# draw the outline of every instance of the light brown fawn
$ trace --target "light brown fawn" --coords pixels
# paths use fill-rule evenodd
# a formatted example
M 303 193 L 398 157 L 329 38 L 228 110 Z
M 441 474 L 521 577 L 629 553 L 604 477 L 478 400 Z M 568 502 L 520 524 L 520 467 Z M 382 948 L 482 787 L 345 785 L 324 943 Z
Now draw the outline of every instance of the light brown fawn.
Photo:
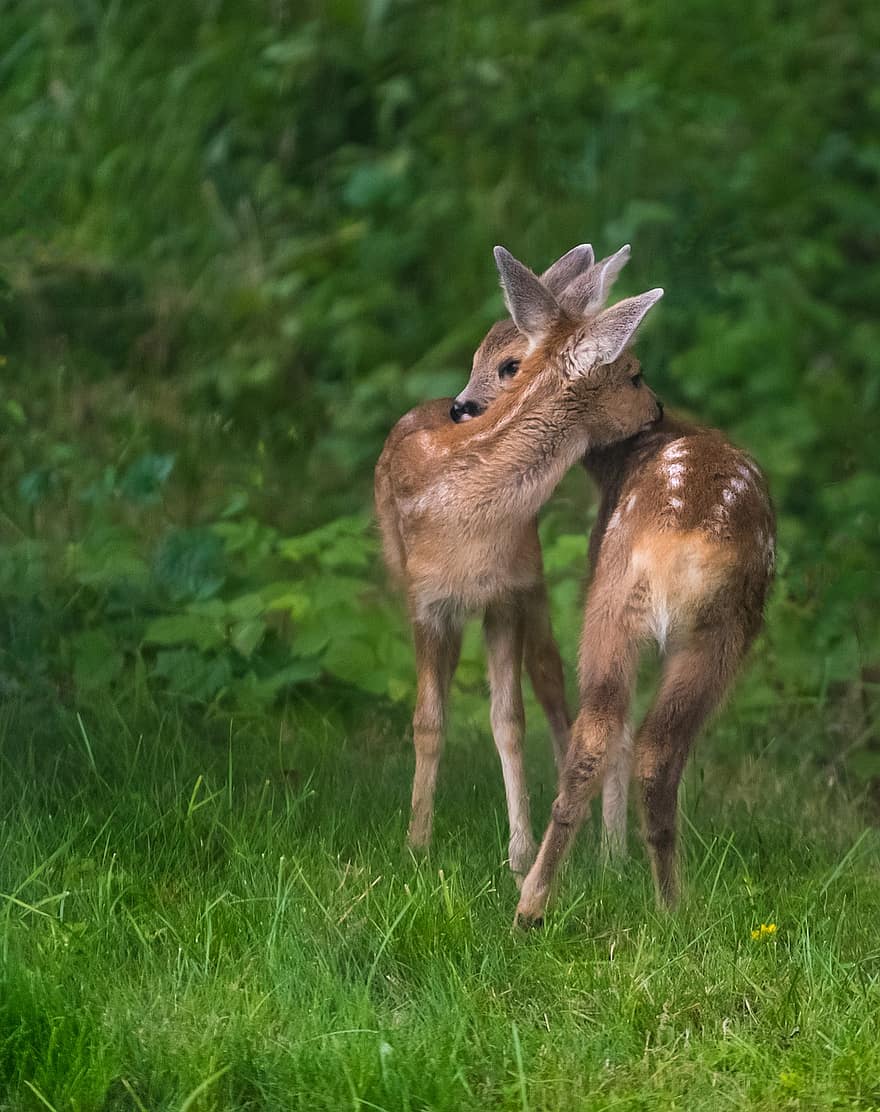
M 522 301 L 518 288 L 535 291 L 516 326 L 530 339 L 514 381 L 493 407 L 491 418 L 477 416 L 466 422 L 450 422 L 448 402 L 428 403 L 405 415 L 390 433 L 375 471 L 376 508 L 386 562 L 406 593 L 416 650 L 417 696 L 413 725 L 416 761 L 408 842 L 415 847 L 427 846 L 431 836 L 434 794 L 449 686 L 458 660 L 463 624 L 469 614 L 482 613 L 487 646 L 492 730 L 502 765 L 510 824 L 509 862 L 519 879 L 533 862 L 535 851 L 522 758 L 523 712 L 520 673 L 525 638 L 530 677 L 551 720 L 560 757 L 567 737 L 562 671 L 549 623 L 535 516 L 569 467 L 589 449 L 604 448 L 653 424 L 662 412 L 651 391 L 631 384 L 638 369 L 626 348 L 641 320 L 663 292 L 656 289 L 599 312 L 567 313 L 547 286 L 500 247 L 495 255 L 508 304 Z M 530 327 L 532 314 L 549 327 Z
M 775 520 L 765 480 L 753 460 L 731 445 L 720 433 L 668 417 L 630 439 L 604 448 L 589 448 L 584 463 L 599 483 L 602 500 L 589 547 L 593 574 L 586 604 L 579 663 L 581 701 L 550 822 L 534 865 L 522 887 L 517 915 L 524 922 L 541 921 L 557 868 L 585 816 L 591 797 L 603 786 L 603 818 L 614 849 L 625 843 L 627 795 L 633 758 L 641 788 L 644 829 L 659 901 L 669 906 L 677 900 L 676 852 L 677 792 L 685 762 L 699 728 L 724 695 L 762 623 L 764 602 L 774 573 Z M 521 275 L 515 289 L 507 289 L 509 306 L 520 336 L 510 338 L 507 357 L 516 360 L 556 327 L 556 311 L 545 309 L 546 300 L 536 280 Z M 666 656 L 659 691 L 633 742 L 627 716 L 641 647 L 652 639 Z M 480 413 L 500 389 L 490 376 L 475 374 L 459 398 Z M 577 278 L 560 298 L 569 311 L 583 299 L 590 274 Z

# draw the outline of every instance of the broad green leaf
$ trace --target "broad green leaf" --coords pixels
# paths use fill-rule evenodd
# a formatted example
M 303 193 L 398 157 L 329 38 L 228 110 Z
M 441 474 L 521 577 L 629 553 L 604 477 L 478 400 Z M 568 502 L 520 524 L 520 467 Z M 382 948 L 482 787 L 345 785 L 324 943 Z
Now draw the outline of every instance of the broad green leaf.
M 230 640 L 237 651 L 246 657 L 250 657 L 261 641 L 266 631 L 265 622 L 261 619 L 250 619 L 233 624 L 230 631 Z
M 170 454 L 145 453 L 136 459 L 123 474 L 120 484 L 120 492 L 124 497 L 136 502 L 147 504 L 158 501 L 161 490 L 170 475 L 176 458 Z
M 163 645 L 194 644 L 203 651 L 220 647 L 225 643 L 225 625 L 210 618 L 195 614 L 179 614 L 161 617 L 153 620 L 148 626 L 144 635 L 144 642 Z
M 225 579 L 225 566 L 222 540 L 208 528 L 177 529 L 167 535 L 159 547 L 154 562 L 154 574 L 157 582 L 167 593 L 173 601 L 200 600 L 210 598 L 218 592 Z
M 118 646 L 105 630 L 95 630 L 82 632 L 73 637 L 70 642 L 73 659 L 74 680 L 79 690 L 93 690 L 109 685 L 121 672 L 123 665 L 123 655 Z

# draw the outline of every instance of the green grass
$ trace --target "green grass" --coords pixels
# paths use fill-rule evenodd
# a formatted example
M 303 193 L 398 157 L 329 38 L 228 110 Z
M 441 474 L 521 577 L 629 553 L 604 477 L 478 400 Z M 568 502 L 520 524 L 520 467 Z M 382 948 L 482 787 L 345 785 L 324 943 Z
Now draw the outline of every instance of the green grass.
M 689 773 L 685 796 L 686 903 L 674 918 L 656 913 L 638 841 L 622 873 L 605 872 L 595 861 L 596 830 L 584 830 L 545 931 L 514 934 L 510 929 L 516 894 L 503 862 L 506 838 L 501 781 L 489 735 L 454 727 L 442 771 L 434 851 L 417 862 L 402 847 L 412 760 L 404 721 L 365 705 L 360 714 L 300 706 L 283 717 L 240 724 L 109 706 L 35 729 L 21 708 L 5 710 L 0 768 L 0 1107 L 7 1109 L 343 1109 L 876 1108 L 880 1104 L 880 840 L 851 802 L 808 761 L 799 762 L 811 716 L 793 711 L 759 753 L 746 723 L 731 708 L 704 740 Z M 545 820 L 553 792 L 546 745 L 536 721 L 529 740 L 536 825 Z M 755 942 L 750 932 L 763 921 L 778 924 L 773 937 Z

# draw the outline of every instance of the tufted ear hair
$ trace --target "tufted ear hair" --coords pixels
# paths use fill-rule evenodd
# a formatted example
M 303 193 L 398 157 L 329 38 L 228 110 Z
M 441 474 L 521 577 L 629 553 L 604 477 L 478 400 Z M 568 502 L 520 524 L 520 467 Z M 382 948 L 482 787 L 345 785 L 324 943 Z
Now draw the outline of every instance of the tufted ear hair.
M 554 296 L 534 273 L 501 246 L 495 246 L 494 255 L 507 308 L 518 330 L 533 343 L 538 343 L 563 315 L 562 309 Z
M 632 340 L 638 327 L 651 308 L 664 294 L 663 288 L 656 288 L 634 297 L 623 300 L 602 312 L 591 321 L 574 353 L 574 363 L 579 373 L 586 374 L 594 367 L 613 363 Z
M 562 293 L 561 299 L 567 310 L 576 315 L 585 315 L 596 311 L 604 304 L 617 277 L 630 258 L 631 249 L 628 243 L 612 255 L 605 258 L 594 265 L 587 271 L 575 277 Z
M 541 276 L 541 281 L 557 297 L 579 276 L 589 270 L 594 264 L 595 258 L 592 246 L 588 244 L 582 244 L 573 248 L 554 262 Z

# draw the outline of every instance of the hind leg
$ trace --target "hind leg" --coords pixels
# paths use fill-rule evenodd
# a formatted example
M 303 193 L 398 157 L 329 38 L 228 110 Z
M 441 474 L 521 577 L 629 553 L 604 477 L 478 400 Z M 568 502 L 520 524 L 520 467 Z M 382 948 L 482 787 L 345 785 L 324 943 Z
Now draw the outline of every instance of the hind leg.
M 628 802 L 633 760 L 633 740 L 631 723 L 627 722 L 623 728 L 616 751 L 610 756 L 602 787 L 603 855 L 608 862 L 622 862 L 627 856 L 627 834 Z
M 639 730 L 635 743 L 636 772 L 641 790 L 644 836 L 651 863 L 658 903 L 671 908 L 678 902 L 677 845 L 678 789 L 687 758 L 698 731 L 727 691 L 747 648 L 747 640 L 721 629 L 710 629 L 690 638 L 688 642 L 672 651 L 667 659 L 658 693 Z
M 585 817 L 591 799 L 599 789 L 609 760 L 614 759 L 625 730 L 638 654 L 638 639 L 633 635 L 632 614 L 621 614 L 609 606 L 605 592 L 593 592 L 588 600 L 583 645 L 590 645 L 590 652 L 581 655 L 581 710 L 575 722 L 551 817 L 535 863 L 524 882 L 517 911 L 518 921 L 538 922 L 542 919 L 557 871 Z

